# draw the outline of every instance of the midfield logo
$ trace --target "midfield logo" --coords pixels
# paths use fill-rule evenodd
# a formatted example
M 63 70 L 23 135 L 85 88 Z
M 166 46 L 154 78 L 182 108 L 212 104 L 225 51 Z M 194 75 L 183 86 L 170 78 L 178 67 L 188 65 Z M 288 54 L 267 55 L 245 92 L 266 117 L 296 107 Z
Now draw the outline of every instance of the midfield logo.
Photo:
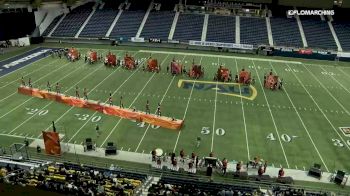
M 206 81 L 186 80 L 180 79 L 178 82 L 178 86 L 179 88 L 190 89 L 201 90 L 205 91 L 210 90 L 217 90 L 217 93 L 220 94 L 228 96 L 240 97 L 244 99 L 250 100 L 254 100 L 256 98 L 257 94 L 257 93 L 256 89 L 252 86 L 242 85 L 238 83 L 228 83 L 218 82 Z

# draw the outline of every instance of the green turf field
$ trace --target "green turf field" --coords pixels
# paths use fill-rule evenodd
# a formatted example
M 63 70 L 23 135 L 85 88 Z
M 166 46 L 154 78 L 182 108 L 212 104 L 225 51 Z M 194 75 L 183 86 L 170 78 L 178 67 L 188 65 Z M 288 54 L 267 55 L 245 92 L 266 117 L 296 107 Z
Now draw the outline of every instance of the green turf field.
M 85 64 L 83 60 L 71 63 L 64 59 L 48 57 L 0 78 L 0 141 L 7 143 L 16 142 L 23 137 L 38 138 L 42 131 L 50 128 L 51 121 L 55 121 L 59 132 L 64 133 L 64 142 L 81 144 L 88 136 L 96 140 L 98 146 L 103 146 L 109 141 L 116 142 L 118 149 L 148 154 L 153 148 L 160 148 L 167 152 L 179 152 L 182 148 L 187 153 L 195 152 L 203 156 L 208 155 L 212 150 L 217 157 L 245 161 L 258 156 L 276 167 L 307 169 L 314 163 L 320 163 L 325 171 L 332 172 L 336 169 L 350 170 L 350 135 L 343 134 L 339 127 L 350 127 L 350 65 L 335 66 L 335 62 L 325 62 L 311 65 L 297 59 L 270 59 L 253 56 L 227 56 L 197 52 L 189 53 L 165 51 L 134 50 L 127 51 L 141 61 L 147 59 L 150 54 L 160 62 L 162 67 L 161 73 L 151 73 L 140 70 L 131 71 L 120 68 L 107 68 L 101 63 L 91 65 Z M 45 88 L 48 80 L 52 83 L 59 81 L 63 87 L 62 92 L 75 96 L 75 86 L 89 88 L 89 99 L 106 101 L 110 92 L 113 94 L 114 102 L 118 106 L 120 96 L 124 96 L 124 106 L 144 110 L 146 101 L 150 101 L 151 111 L 155 113 L 157 103 L 161 102 L 163 115 L 185 120 L 185 125 L 180 131 L 161 128 L 101 114 L 90 110 L 71 107 L 58 103 L 17 94 L 20 76 L 31 77 L 35 87 Z M 221 88 L 212 88 L 208 85 L 200 89 L 201 81 L 211 81 L 215 87 L 221 86 L 212 80 L 217 68 L 221 64 L 229 68 L 234 75 L 243 68 L 248 69 L 256 80 L 254 87 L 257 91 L 257 97 L 253 100 L 221 94 Z M 205 77 L 193 82 L 192 88 L 179 87 L 178 83 L 180 79 L 189 80 L 188 76 L 173 76 L 166 73 L 166 68 L 173 58 L 180 60 L 189 68 L 193 60 L 205 67 Z M 273 91 L 262 88 L 263 75 L 271 69 L 284 80 L 284 91 Z M 118 48 L 114 52 L 120 57 L 126 55 L 124 50 Z M 98 138 L 95 129 L 97 123 L 102 133 Z M 196 145 L 196 137 L 201 137 L 201 144 L 197 149 Z M 98 53 L 106 54 L 109 49 L 99 48 Z M 87 49 L 80 48 L 80 52 L 84 55 Z

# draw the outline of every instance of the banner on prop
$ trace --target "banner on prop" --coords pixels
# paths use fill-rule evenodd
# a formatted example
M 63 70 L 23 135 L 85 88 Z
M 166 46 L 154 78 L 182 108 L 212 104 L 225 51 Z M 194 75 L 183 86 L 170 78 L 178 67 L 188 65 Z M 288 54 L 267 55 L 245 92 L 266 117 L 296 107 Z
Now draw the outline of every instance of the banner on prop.
M 47 132 L 43 131 L 42 133 L 44 141 L 45 147 L 45 152 L 50 155 L 60 155 L 61 153 L 61 148 L 60 144 L 59 135 L 57 132 L 51 132 L 53 131 Z
M 243 49 L 251 50 L 253 49 L 253 45 L 245 44 L 226 43 L 220 42 L 214 42 L 202 41 L 198 41 L 190 40 L 189 43 L 189 45 L 199 46 L 214 47 L 228 48 Z
M 156 43 L 160 43 L 163 41 L 161 39 L 155 38 L 149 38 L 149 42 Z

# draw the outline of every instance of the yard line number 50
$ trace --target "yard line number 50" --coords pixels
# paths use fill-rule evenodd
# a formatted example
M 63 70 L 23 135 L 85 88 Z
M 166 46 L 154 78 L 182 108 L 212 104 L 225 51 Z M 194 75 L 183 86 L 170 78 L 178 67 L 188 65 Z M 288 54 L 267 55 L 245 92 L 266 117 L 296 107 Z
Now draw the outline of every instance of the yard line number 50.
M 215 134 L 219 136 L 221 136 L 225 135 L 225 130 L 222 128 L 218 128 L 215 130 Z M 211 130 L 210 132 L 210 127 L 202 127 L 201 134 L 207 135 L 210 134 Z

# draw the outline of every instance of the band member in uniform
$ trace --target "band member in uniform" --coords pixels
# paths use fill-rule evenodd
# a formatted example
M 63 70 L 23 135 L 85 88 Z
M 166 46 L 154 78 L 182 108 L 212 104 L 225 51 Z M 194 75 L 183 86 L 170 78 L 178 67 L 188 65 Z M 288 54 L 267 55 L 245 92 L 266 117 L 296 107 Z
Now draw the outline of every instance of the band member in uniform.
M 21 85 L 25 86 L 25 84 L 24 77 L 22 75 L 21 81 Z
M 235 77 L 235 82 L 238 83 L 239 82 L 238 79 L 238 74 L 236 74 Z
M 56 84 L 56 93 L 59 94 L 60 92 L 60 86 L 58 82 Z
M 50 93 L 51 89 L 51 86 L 49 81 L 47 81 L 47 89 Z
M 32 87 L 32 82 L 30 77 L 28 81 L 28 86 L 31 87 Z
M 112 94 L 110 92 L 108 101 L 110 106 L 114 105 L 113 104 L 112 99 Z
M 255 78 L 252 78 L 251 84 L 253 84 L 254 86 L 255 82 Z
M 121 96 L 120 99 L 120 108 L 124 108 L 123 102 L 122 99 L 123 101 L 123 96 Z
M 182 70 L 185 75 L 187 73 L 185 65 L 184 65 Z
M 198 136 L 196 140 L 197 144 L 196 147 L 197 145 L 197 149 L 200 145 L 201 141 L 201 137 Z
M 281 81 L 280 79 L 278 89 L 282 89 L 283 83 L 283 79 L 281 77 Z
M 160 116 L 161 116 L 161 112 L 160 103 L 158 103 L 157 111 L 157 115 Z
M 149 101 L 150 100 L 147 100 L 146 105 L 146 114 L 150 114 Z
M 169 71 L 169 66 L 167 66 L 167 69 L 166 67 L 167 70 L 167 74 Z
M 87 90 L 88 89 L 84 88 L 84 93 L 83 91 L 84 97 L 85 98 L 83 99 L 88 100 L 88 95 Z
M 79 88 L 80 87 L 76 86 L 75 94 L 77 98 L 80 98 L 79 92 Z

